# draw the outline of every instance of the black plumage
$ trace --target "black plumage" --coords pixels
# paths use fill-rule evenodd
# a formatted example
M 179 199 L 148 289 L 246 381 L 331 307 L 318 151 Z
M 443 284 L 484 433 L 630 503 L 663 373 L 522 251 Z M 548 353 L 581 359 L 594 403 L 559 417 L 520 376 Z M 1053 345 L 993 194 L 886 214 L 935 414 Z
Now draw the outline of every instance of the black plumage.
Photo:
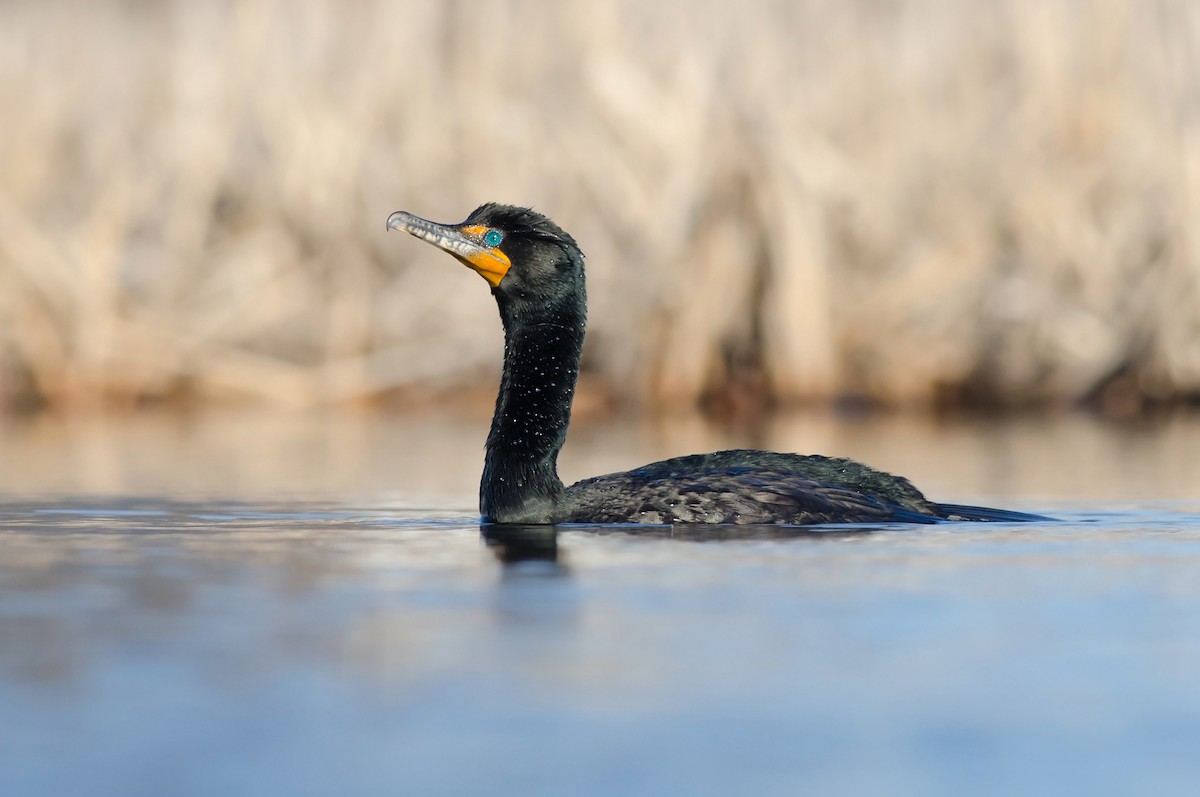
M 673 458 L 628 471 L 589 478 L 566 488 L 557 474 L 557 457 L 566 437 L 586 323 L 584 256 L 574 239 L 551 220 L 529 209 L 490 203 L 477 208 L 462 224 L 440 225 L 400 211 L 389 216 L 387 227 L 408 232 L 446 250 L 488 280 L 498 306 L 505 336 L 504 368 L 486 451 L 479 506 L 486 521 L 495 523 L 808 524 L 889 522 L 932 523 L 940 520 L 1017 521 L 1041 519 L 1024 513 L 930 502 L 907 480 L 847 459 L 747 450 L 735 450 Z

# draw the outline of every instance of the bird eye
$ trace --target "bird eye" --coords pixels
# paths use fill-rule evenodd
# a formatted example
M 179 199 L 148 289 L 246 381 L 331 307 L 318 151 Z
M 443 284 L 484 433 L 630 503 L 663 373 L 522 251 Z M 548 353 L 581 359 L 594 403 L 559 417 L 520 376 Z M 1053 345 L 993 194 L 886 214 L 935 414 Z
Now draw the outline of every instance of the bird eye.
M 486 245 L 494 247 L 499 245 L 503 239 L 503 233 L 497 230 L 493 229 L 485 233 L 483 240 Z

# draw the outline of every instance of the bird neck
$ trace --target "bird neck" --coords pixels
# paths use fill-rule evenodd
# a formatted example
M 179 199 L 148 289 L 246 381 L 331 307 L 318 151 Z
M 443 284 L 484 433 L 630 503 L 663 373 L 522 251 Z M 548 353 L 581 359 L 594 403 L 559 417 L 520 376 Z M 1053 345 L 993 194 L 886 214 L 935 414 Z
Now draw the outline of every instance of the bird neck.
M 557 456 L 566 438 L 585 328 L 583 302 L 573 302 L 564 307 L 540 308 L 535 321 L 526 320 L 520 310 L 501 300 L 500 308 L 505 334 L 504 366 L 497 403 L 486 447 L 485 465 L 480 490 L 480 508 L 485 520 L 497 523 L 551 523 L 564 489 L 557 472 Z

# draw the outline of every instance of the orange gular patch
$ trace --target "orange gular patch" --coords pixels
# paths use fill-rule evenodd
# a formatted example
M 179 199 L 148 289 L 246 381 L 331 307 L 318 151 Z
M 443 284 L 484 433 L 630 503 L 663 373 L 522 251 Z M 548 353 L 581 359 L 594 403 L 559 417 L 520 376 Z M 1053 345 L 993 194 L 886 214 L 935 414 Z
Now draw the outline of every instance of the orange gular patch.
M 511 267 L 511 262 L 506 254 L 496 247 L 470 255 L 465 258 L 465 262 L 487 280 L 492 287 L 498 287 L 501 281 Z

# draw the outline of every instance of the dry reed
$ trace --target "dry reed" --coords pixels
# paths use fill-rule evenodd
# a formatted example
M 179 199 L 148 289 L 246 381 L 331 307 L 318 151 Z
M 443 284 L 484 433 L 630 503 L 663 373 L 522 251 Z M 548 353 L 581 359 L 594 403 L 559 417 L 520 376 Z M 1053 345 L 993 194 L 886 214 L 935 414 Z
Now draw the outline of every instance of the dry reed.
M 947 396 L 1066 400 L 1101 395 L 1118 402 L 1200 393 L 1200 255 L 1191 229 L 1200 203 L 1200 6 L 1187 0 L 846 2 L 462 2 L 56 2 L 7 2 L 0 40 L 0 385 L 5 400 L 73 404 L 125 399 L 236 395 L 301 406 L 350 400 L 420 385 L 444 388 L 493 380 L 499 354 L 497 323 L 484 284 L 427 248 L 383 234 L 383 219 L 397 207 L 452 221 L 486 199 L 536 205 L 574 232 L 589 254 L 592 312 L 586 369 L 635 399 L 672 407 L 741 384 L 788 399 L 854 394 L 916 404 Z

